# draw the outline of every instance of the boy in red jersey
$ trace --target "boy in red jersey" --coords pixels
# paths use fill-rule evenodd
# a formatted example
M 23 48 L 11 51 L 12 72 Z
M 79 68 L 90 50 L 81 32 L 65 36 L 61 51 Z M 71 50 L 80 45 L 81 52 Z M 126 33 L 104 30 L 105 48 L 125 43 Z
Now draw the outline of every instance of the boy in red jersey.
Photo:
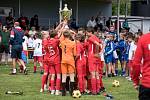
M 44 61 L 44 70 L 45 68 L 44 74 L 42 80 L 42 90 L 43 88 L 43 84 L 44 84 L 46 80 L 46 76 L 48 75 L 48 72 L 51 76 L 49 80 L 50 85 L 49 89 L 51 92 L 51 94 L 59 95 L 60 86 L 61 80 L 60 75 L 61 71 L 60 66 L 60 60 L 59 47 L 58 49 L 59 43 L 59 38 L 57 38 L 61 36 L 58 36 L 56 39 L 55 36 L 57 35 L 56 31 L 53 31 L 52 33 L 51 31 L 50 38 L 47 38 L 47 42 L 46 40 L 44 44 L 43 42 L 43 48 L 45 52 Z M 56 76 L 56 89 L 55 86 L 55 74 Z
M 94 35 L 92 33 L 92 29 L 88 29 L 87 32 L 88 37 L 89 35 L 88 42 L 88 62 L 89 70 L 91 78 L 91 91 L 93 95 L 95 95 L 99 92 L 100 86 L 100 82 L 99 71 L 99 67 L 101 67 L 101 60 L 99 55 L 101 54 L 102 50 L 100 50 L 101 44 L 102 43 L 100 39 L 99 39 Z
M 76 60 L 77 73 L 78 81 L 78 86 L 81 93 L 84 93 L 85 91 L 85 77 L 86 73 L 85 75 L 86 69 L 86 60 L 84 56 L 84 52 L 85 54 L 84 49 L 84 45 L 83 44 L 84 40 L 84 36 L 80 34 L 76 34 L 75 38 L 76 40 L 76 47 L 77 51 Z
M 42 49 L 43 59 L 43 63 L 44 73 L 42 77 L 42 84 L 40 92 L 44 92 L 45 87 L 44 89 L 44 87 L 47 85 L 44 85 L 48 82 L 46 82 L 47 80 L 48 74 L 49 76 L 49 71 L 47 67 L 44 66 L 48 64 L 47 63 L 46 54 L 47 54 L 46 51 L 47 53 L 46 48 L 48 44 L 49 34 L 48 36 L 49 32 L 47 31 L 43 31 L 41 32 L 43 37 L 42 42 Z
M 40 92 L 43 92 L 44 90 L 44 83 L 45 85 L 47 78 L 48 80 L 48 75 L 50 74 L 51 76 L 49 80 L 49 85 L 50 83 L 49 89 L 51 92 L 51 94 L 59 95 L 60 86 L 61 82 L 61 78 L 59 77 L 61 77 L 60 73 L 61 75 L 60 62 L 60 52 L 58 47 L 59 45 L 59 39 L 61 35 L 61 30 L 62 32 L 64 25 L 65 27 L 65 22 L 61 22 L 63 23 L 60 23 L 58 27 L 56 29 L 58 30 L 54 31 L 51 31 L 50 37 L 48 34 L 49 34 L 49 33 L 45 31 L 43 31 L 43 34 L 44 38 L 42 42 L 43 50 L 43 55 L 44 53 L 43 59 L 44 75 L 43 73 L 42 80 L 42 87 Z M 56 76 L 56 89 L 55 86 L 55 74 Z M 59 26 L 63 25 L 62 26 L 62 27 Z

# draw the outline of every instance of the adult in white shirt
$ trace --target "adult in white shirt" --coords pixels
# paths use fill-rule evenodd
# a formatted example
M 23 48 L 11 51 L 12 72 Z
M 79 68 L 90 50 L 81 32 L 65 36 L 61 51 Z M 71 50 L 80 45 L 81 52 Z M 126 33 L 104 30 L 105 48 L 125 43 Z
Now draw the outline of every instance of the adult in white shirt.
M 96 27 L 97 24 L 94 18 L 95 17 L 90 17 L 92 18 L 88 21 L 87 25 L 88 29 L 89 27 L 93 28 Z

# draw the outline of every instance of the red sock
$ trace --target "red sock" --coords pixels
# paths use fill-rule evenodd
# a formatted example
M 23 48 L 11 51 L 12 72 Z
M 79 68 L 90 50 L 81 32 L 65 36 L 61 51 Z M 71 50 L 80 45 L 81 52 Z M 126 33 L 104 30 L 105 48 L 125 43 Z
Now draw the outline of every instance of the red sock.
M 103 87 L 104 87 L 103 84 L 102 79 L 103 75 L 103 71 L 101 70 L 99 74 L 100 74 L 99 78 L 101 78 L 99 80 L 100 84 L 100 88 Z
M 81 75 L 78 76 L 78 81 L 80 93 L 81 92 L 85 91 L 83 89 L 83 80 Z
M 103 70 L 104 65 L 104 61 L 101 61 L 101 67 Z
M 85 76 L 82 76 L 82 80 L 83 80 L 82 84 L 83 88 L 83 93 L 85 89 L 85 81 L 86 81 L 84 77 Z
M 56 90 L 60 90 L 61 86 L 60 88 L 61 83 L 61 79 L 56 79 Z
M 36 72 L 37 67 L 35 65 L 34 68 L 34 72 Z
M 98 93 L 101 87 L 100 84 L 100 79 L 97 79 L 96 82 L 96 87 L 97 85 L 96 90 L 97 88 L 97 93 Z
M 88 79 L 87 82 L 87 86 L 88 90 L 92 91 L 91 90 L 91 79 Z
M 91 81 L 92 92 L 91 90 L 92 94 L 96 94 L 96 78 L 92 78 Z
M 19 66 L 21 71 L 22 69 L 23 71 L 23 66 L 22 65 Z
M 51 90 L 55 90 L 55 81 L 54 80 L 50 80 L 51 86 L 50 85 Z
M 44 85 L 46 82 L 46 77 L 48 76 L 43 74 L 42 79 L 42 88 L 44 91 Z

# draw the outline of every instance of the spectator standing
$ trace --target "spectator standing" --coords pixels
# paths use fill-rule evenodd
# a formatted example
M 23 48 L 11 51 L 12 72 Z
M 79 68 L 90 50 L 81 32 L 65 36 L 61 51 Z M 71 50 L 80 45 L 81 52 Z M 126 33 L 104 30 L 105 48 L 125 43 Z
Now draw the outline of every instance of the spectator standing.
M 9 48 L 9 43 L 10 33 L 8 29 L 7 31 L 7 29 L 4 25 L 2 30 L 0 30 L 0 62 L 2 59 L 2 55 L 4 51 L 5 53 L 5 64 L 8 64 L 8 60 Z
M 11 27 L 13 27 L 14 21 L 14 19 L 11 12 L 10 12 L 8 17 L 6 17 L 6 26 L 10 28 Z
M 123 28 L 128 29 L 129 27 L 127 19 L 126 18 L 122 25 Z
M 113 25 L 112 19 L 111 21 L 111 17 L 108 17 L 110 18 L 106 21 L 106 25 L 109 29 L 110 27 L 111 26 Z
M 94 18 L 95 17 L 90 17 L 92 18 L 88 21 L 87 26 L 89 28 L 95 28 L 96 26 L 96 22 Z
M 20 27 L 24 30 L 26 30 L 29 24 L 29 22 L 28 18 L 24 16 L 21 14 L 21 16 L 18 20 L 19 24 L 20 22 Z
M 95 18 L 97 25 L 97 27 L 101 29 L 99 30 L 102 31 L 103 30 L 104 20 L 103 16 L 97 16 L 96 20 Z
M 14 27 L 11 31 L 10 38 L 11 50 L 11 54 L 13 66 L 13 69 L 11 75 L 17 74 L 16 73 L 16 62 L 17 60 L 19 64 L 20 63 L 23 67 L 24 73 L 27 74 L 27 70 L 25 64 L 22 59 L 22 55 L 21 57 L 22 53 L 22 48 L 23 50 L 22 44 L 24 40 L 23 37 L 24 37 L 24 33 L 20 26 L 19 27 L 19 22 L 15 22 L 14 25 Z
M 33 15 L 35 16 L 31 18 L 30 23 L 30 27 L 34 27 L 33 26 L 38 30 L 39 28 L 39 24 L 38 15 Z
M 73 29 L 77 29 L 78 28 L 76 24 L 76 19 L 73 19 L 71 23 L 70 22 L 70 27 Z

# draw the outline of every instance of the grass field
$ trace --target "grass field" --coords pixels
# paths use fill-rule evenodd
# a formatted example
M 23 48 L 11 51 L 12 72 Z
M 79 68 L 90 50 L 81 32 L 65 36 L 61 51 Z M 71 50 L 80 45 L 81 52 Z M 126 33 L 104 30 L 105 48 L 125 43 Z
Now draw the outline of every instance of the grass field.
M 49 92 L 42 93 L 38 92 L 40 91 L 41 80 L 41 76 L 39 72 L 35 74 L 33 73 L 32 72 L 32 64 L 29 64 L 28 67 L 30 70 L 29 75 L 24 75 L 19 73 L 16 75 L 9 75 L 10 71 L 10 66 L 0 65 L 0 100 L 71 100 L 75 99 L 69 96 L 69 95 L 65 97 L 59 96 L 53 96 L 48 93 Z M 114 96 L 114 100 L 138 100 L 137 96 L 138 92 L 133 88 L 132 83 L 133 82 L 128 82 L 125 78 L 121 77 L 117 77 L 113 78 L 105 78 L 103 79 L 105 87 L 106 87 L 108 93 L 112 94 Z M 86 95 L 80 98 L 80 100 L 105 100 L 105 98 L 101 95 L 94 96 L 88 95 L 90 96 Z M 24 93 L 24 94 L 20 96 L 14 95 L 7 95 L 4 93 L 8 90 L 15 91 L 23 91 Z M 112 83 L 114 79 L 119 80 L 120 82 L 120 87 L 112 87 Z

